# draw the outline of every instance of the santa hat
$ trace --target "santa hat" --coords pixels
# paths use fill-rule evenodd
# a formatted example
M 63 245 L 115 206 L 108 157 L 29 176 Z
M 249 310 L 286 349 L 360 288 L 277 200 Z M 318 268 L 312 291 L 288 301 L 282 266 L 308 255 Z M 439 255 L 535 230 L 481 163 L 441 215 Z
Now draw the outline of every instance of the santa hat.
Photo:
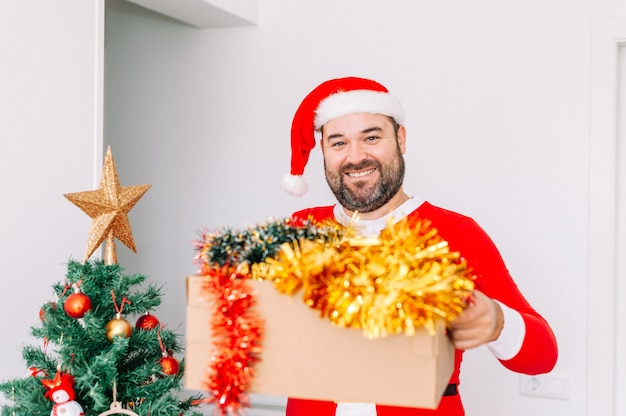
M 355 77 L 347 77 L 327 81 L 321 84 L 308 94 L 301 103 L 294 116 L 291 131 L 291 172 L 282 179 L 282 188 L 289 193 L 296 196 L 302 196 L 307 192 L 308 187 L 303 176 L 304 169 L 308 161 L 310 152 L 315 147 L 315 142 L 321 138 L 321 127 L 329 121 L 349 114 L 362 113 L 380 114 L 390 116 L 399 124 L 404 124 L 405 116 L 401 103 L 397 98 L 390 94 L 386 87 L 373 80 Z
M 68 396 L 68 401 L 73 401 L 75 396 L 75 392 L 73 388 L 74 380 L 73 376 L 67 373 L 62 373 L 58 371 L 53 379 L 42 379 L 41 382 L 48 390 L 44 393 L 44 397 L 52 400 L 52 396 L 54 392 L 61 390 L 65 391 Z

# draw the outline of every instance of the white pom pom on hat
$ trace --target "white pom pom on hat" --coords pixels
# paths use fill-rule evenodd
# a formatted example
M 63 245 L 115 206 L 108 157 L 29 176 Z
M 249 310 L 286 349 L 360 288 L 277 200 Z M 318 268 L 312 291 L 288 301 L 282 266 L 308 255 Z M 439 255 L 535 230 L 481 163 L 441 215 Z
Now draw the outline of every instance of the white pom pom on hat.
M 309 158 L 310 151 L 314 148 L 316 140 L 321 138 L 320 130 L 323 125 L 332 120 L 349 114 L 362 113 L 383 114 L 391 117 L 399 124 L 405 124 L 405 113 L 399 100 L 394 96 L 390 94 L 387 88 L 375 81 L 363 78 L 353 77 L 346 77 L 327 81 L 319 85 L 305 97 L 294 115 L 291 131 L 291 171 L 283 179 L 281 185 L 285 191 L 295 196 L 303 196 L 309 189 L 303 176 L 304 170 Z

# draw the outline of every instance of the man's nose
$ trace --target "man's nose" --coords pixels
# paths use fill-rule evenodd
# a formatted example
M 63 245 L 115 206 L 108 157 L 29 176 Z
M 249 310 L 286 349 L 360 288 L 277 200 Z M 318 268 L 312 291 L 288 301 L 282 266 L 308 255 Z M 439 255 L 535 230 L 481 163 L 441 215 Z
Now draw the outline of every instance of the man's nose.
M 368 157 L 365 147 L 362 144 L 357 142 L 358 143 L 351 143 L 349 147 L 348 152 L 347 161 L 354 164 L 360 163 Z

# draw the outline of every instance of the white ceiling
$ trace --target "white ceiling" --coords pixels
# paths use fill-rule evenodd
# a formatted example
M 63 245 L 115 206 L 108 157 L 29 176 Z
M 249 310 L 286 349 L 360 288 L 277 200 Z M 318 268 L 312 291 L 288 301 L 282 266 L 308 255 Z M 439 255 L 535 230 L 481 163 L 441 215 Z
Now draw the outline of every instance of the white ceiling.
M 258 0 L 127 0 L 143 7 L 186 23 L 190 25 L 202 28 L 214 28 L 253 25 L 257 23 L 258 19 Z

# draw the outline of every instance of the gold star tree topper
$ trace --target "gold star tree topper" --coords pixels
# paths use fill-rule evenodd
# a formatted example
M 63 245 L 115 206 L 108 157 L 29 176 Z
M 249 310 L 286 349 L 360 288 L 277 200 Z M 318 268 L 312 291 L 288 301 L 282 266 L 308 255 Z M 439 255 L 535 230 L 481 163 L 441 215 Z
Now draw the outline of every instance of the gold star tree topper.
M 84 261 L 86 262 L 93 253 L 102 243 L 106 238 L 105 255 L 105 264 L 117 264 L 117 256 L 115 246 L 115 237 L 136 253 L 136 249 L 128 217 L 129 212 L 150 187 L 150 185 L 145 185 L 121 187 L 119 183 L 116 167 L 112 155 L 110 145 L 105 157 L 100 187 L 96 190 L 65 194 L 64 196 L 92 218 L 92 222 Z

